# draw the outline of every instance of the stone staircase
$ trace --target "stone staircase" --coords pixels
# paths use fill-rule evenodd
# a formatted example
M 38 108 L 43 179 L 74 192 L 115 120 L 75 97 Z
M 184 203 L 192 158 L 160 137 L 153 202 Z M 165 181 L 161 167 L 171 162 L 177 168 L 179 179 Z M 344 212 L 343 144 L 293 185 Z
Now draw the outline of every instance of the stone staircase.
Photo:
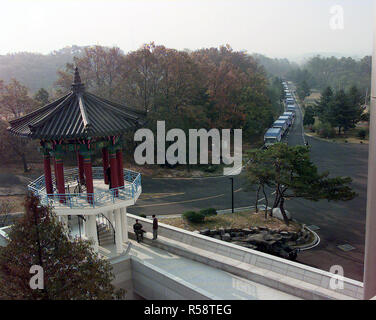
M 97 220 L 97 225 L 98 235 L 99 245 L 102 246 L 113 244 L 114 244 L 115 235 L 113 229 L 108 224 L 102 223 L 98 223 L 98 221 Z

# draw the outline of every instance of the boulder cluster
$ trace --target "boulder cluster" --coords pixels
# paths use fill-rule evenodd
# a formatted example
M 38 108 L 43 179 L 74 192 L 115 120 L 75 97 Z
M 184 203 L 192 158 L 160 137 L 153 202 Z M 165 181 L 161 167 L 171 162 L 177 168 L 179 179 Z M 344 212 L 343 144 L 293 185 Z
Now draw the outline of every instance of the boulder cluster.
M 295 260 L 297 256 L 298 247 L 308 242 L 310 238 L 310 232 L 304 228 L 297 232 L 285 231 L 278 230 L 265 227 L 251 227 L 248 229 L 226 229 L 224 228 L 212 230 L 206 229 L 199 231 L 200 234 L 224 241 L 229 242 L 251 249 L 257 250 L 278 256 Z

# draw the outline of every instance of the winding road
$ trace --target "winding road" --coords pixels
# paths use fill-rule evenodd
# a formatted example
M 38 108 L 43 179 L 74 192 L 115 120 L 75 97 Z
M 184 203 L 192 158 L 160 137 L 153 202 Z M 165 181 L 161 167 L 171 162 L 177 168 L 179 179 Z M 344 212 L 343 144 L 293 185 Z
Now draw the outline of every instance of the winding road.
M 298 261 L 302 263 L 328 271 L 335 265 L 341 265 L 344 269 L 344 275 L 362 282 L 365 233 L 366 200 L 368 145 L 340 144 L 327 142 L 309 137 L 304 137 L 302 126 L 302 115 L 299 109 L 294 125 L 287 138 L 289 145 L 304 144 L 306 139 L 311 147 L 311 158 L 321 171 L 328 171 L 333 175 L 350 176 L 353 180 L 353 188 L 358 193 L 358 197 L 351 201 L 338 203 L 325 201 L 313 202 L 300 199 L 296 199 L 286 202 L 286 207 L 292 214 L 294 218 L 308 225 L 315 225 L 320 228 L 317 232 L 321 239 L 320 245 L 313 249 L 300 253 Z M 214 207 L 218 209 L 227 209 L 231 207 L 231 182 L 229 177 L 195 178 L 167 178 L 163 179 L 143 177 L 143 191 L 144 197 L 140 198 L 135 206 L 127 208 L 130 213 L 150 215 L 168 215 L 182 213 L 189 210 L 198 210 L 203 208 Z M 254 205 L 255 197 L 255 192 L 244 190 L 244 173 L 234 177 L 234 188 L 235 192 L 234 201 L 236 208 Z M 340 250 L 337 245 L 349 244 L 355 248 L 351 251 L 347 252 Z M 150 194 L 159 194 L 155 198 Z

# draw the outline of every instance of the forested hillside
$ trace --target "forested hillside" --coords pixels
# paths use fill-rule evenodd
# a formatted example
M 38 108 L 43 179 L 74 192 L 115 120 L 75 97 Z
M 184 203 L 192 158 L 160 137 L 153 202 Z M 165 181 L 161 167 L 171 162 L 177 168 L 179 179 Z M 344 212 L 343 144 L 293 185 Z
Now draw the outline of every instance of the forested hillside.
M 81 78 L 87 90 L 97 95 L 133 108 L 144 110 L 147 114 L 146 127 L 156 130 L 156 120 L 166 120 L 166 129 L 179 128 L 186 132 L 190 129 L 210 128 L 225 129 L 243 129 L 243 141 L 255 145 L 261 140 L 266 130 L 282 112 L 281 100 L 283 89 L 280 79 L 268 77 L 263 67 L 251 56 L 241 51 L 235 51 L 228 45 L 217 48 L 206 48 L 190 52 L 178 50 L 151 43 L 143 46 L 139 49 L 126 54 L 116 47 L 91 46 L 78 51 L 74 56 L 73 63 L 67 63 L 59 71 L 55 83 L 54 96 L 49 96 L 45 90 L 38 90 L 37 94 L 31 94 L 26 88 L 28 84 L 13 79 L 9 82 L 0 80 L 0 111 L 7 120 L 29 112 L 53 99 L 58 95 L 69 90 L 73 81 L 74 65 L 79 68 Z M 26 158 L 32 154 L 27 151 L 30 145 L 20 145 L 5 132 L 6 124 L 3 124 L 0 134 L 4 139 L 0 146 L 0 159 L 6 161 L 18 156 L 27 169 Z M 126 140 L 127 150 L 132 150 L 134 143 L 132 133 Z M 47 85 L 54 85 L 52 78 Z
M 306 81 L 311 88 L 322 90 L 330 86 L 336 90 L 346 90 L 356 85 L 362 92 L 370 91 L 371 77 L 371 70 L 372 60 L 370 55 L 358 60 L 348 57 L 337 58 L 333 57 L 328 58 L 317 56 L 310 59 L 303 65 L 299 68 L 290 71 L 287 75 L 289 79 L 299 83 Z
M 0 55 L 0 78 L 6 82 L 8 82 L 13 78 L 27 86 L 32 93 L 36 92 L 39 88 L 51 89 L 54 83 L 57 79 L 57 70 L 62 68 L 69 62 L 73 62 L 73 57 L 81 54 L 83 50 L 83 47 L 74 46 L 70 47 L 66 47 L 57 51 L 52 52 L 47 55 L 36 53 L 24 52 L 4 55 Z

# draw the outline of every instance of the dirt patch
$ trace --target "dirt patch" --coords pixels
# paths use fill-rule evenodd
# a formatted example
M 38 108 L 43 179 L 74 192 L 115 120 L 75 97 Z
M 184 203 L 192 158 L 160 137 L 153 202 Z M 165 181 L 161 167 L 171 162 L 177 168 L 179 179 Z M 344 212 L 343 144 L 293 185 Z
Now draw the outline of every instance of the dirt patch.
M 248 211 L 244 212 L 218 215 L 216 216 L 206 217 L 204 223 L 195 224 L 187 221 L 181 217 L 177 218 L 160 218 L 160 222 L 190 231 L 193 231 L 203 229 L 217 229 L 221 228 L 242 229 L 253 227 L 265 227 L 272 229 L 283 231 L 298 231 L 302 228 L 297 222 L 290 222 L 290 226 L 286 226 L 283 222 L 275 218 L 268 217 L 266 221 L 263 213 L 256 214 L 252 211 Z
M 16 212 L 22 212 L 24 211 L 24 207 L 23 202 L 24 204 L 25 196 L 23 195 L 19 195 L 17 196 L 0 196 L 0 208 L 2 207 L 2 202 L 9 202 L 10 204 L 10 211 L 11 213 Z M 0 214 L 6 213 L 8 212 L 1 212 L 1 210 L 0 210 Z

